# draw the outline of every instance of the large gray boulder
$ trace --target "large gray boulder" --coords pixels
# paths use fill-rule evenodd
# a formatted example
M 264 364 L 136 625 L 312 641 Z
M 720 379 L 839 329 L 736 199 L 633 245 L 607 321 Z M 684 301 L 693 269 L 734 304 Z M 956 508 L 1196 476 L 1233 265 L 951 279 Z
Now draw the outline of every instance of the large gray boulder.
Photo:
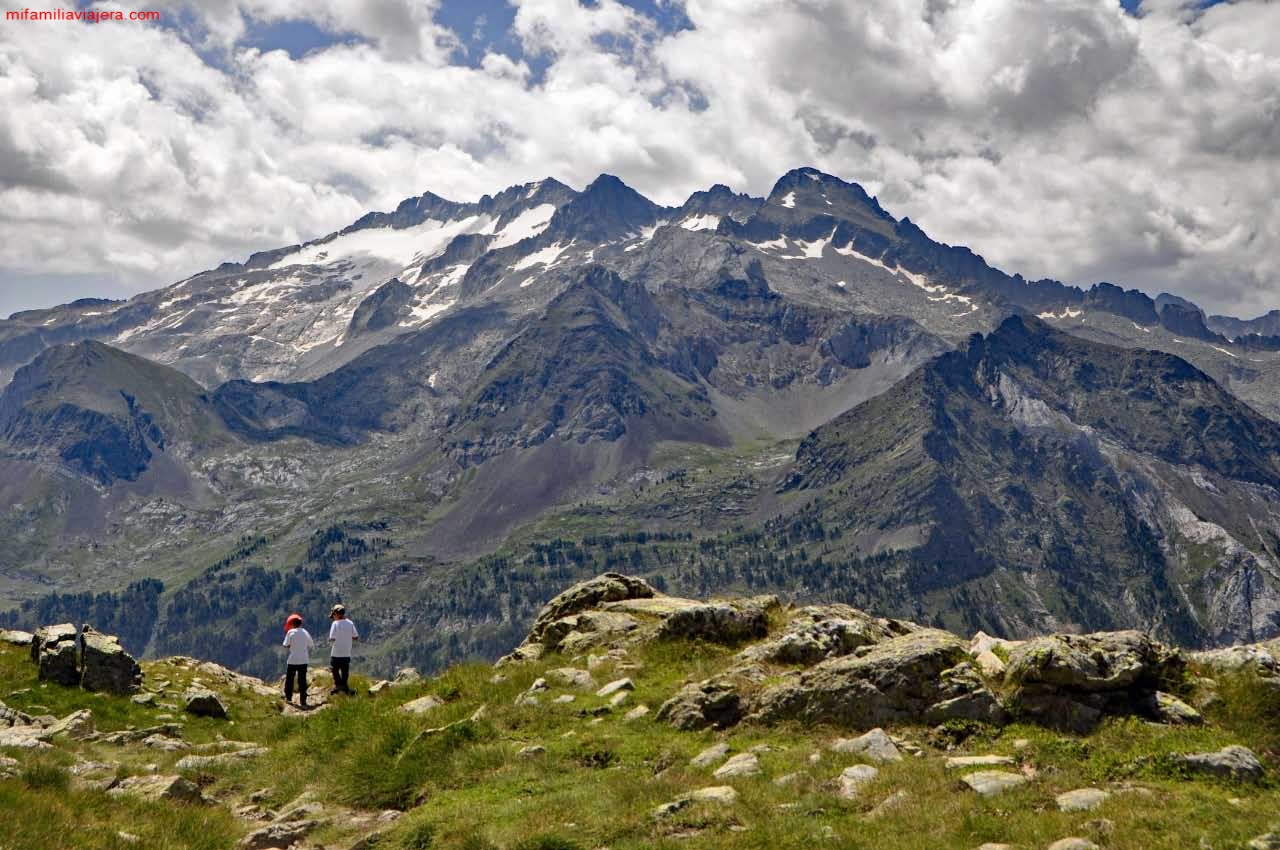
M 750 717 L 766 722 L 789 720 L 832 723 L 852 728 L 866 729 L 901 722 L 940 722 L 951 719 L 967 719 L 998 722 L 1005 716 L 1002 707 L 967 660 L 967 645 L 953 634 L 933 629 L 922 629 L 872 645 L 860 655 L 832 658 L 794 676 L 789 681 L 766 687 L 751 698 Z
M 143 675 L 140 664 L 123 649 L 116 637 L 87 630 L 82 634 L 82 667 L 81 684 L 83 688 L 93 691 L 103 691 L 116 694 L 129 694 L 138 692 L 141 688 Z
M 40 680 L 73 687 L 80 684 L 80 650 L 77 629 L 73 624 L 68 623 L 42 627 L 34 633 L 31 645 L 31 658 L 38 668 L 38 676 Z
M 227 709 L 221 698 L 215 693 L 209 689 L 197 686 L 192 686 L 184 694 L 183 698 L 186 712 L 196 716 L 224 719 L 228 716 Z
M 1010 655 L 1005 675 L 1005 689 L 1019 716 L 1049 725 L 1079 732 L 1089 732 L 1106 714 L 1158 716 L 1156 692 L 1177 689 L 1183 678 L 1186 663 L 1177 649 L 1168 647 L 1137 630 L 1076 635 L 1062 634 L 1034 638 L 1016 647 Z

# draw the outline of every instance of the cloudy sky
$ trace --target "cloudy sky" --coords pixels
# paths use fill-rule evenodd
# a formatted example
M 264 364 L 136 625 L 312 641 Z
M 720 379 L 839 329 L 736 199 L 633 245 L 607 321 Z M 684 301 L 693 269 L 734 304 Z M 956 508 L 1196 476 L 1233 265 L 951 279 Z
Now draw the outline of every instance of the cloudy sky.
M 159 10 L 161 24 L 0 23 L 0 314 L 88 295 L 124 297 L 252 252 L 317 237 L 426 189 L 460 200 L 549 175 L 581 188 L 601 171 L 616 174 L 657 201 L 673 203 L 716 182 L 761 195 L 789 168 L 810 164 L 868 187 L 894 215 L 911 217 L 937 239 L 970 246 L 1007 271 L 1086 284 L 1101 280 L 1189 296 L 1212 311 L 1251 316 L 1280 304 L 1280 1 L 1066 0 L 441 0 L 131 0 L 80 4 L 79 8 Z M 2 10 L 73 8 L 73 0 L 0 0 Z

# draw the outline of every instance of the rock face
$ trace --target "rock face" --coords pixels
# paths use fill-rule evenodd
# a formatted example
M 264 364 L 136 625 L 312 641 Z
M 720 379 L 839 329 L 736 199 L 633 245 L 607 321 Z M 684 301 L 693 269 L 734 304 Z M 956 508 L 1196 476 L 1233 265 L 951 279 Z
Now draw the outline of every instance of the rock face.
M 996 698 L 969 663 L 964 643 L 953 634 L 931 629 L 921 629 L 871 646 L 863 655 L 839 657 L 822 662 L 788 682 L 763 689 L 751 700 L 751 717 L 767 723 L 791 719 L 809 722 L 828 722 L 852 728 L 868 728 L 893 723 L 913 721 L 940 722 L 951 719 L 999 721 L 1004 713 Z
M 125 652 L 116 637 L 95 632 L 85 631 L 82 637 L 82 671 L 81 686 L 88 690 L 124 694 L 136 693 L 142 687 L 142 670 L 136 660 Z

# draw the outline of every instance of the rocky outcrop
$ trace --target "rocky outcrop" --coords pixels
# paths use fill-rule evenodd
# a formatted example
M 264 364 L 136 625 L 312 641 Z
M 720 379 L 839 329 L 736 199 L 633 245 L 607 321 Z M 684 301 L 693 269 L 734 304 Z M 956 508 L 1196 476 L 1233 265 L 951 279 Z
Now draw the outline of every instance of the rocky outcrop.
M 821 606 L 807 606 L 794 613 L 782 634 L 775 638 L 748 647 L 739 656 L 745 663 L 762 662 L 790 665 L 811 665 L 832 657 L 847 655 L 858 649 L 918 629 L 915 625 L 907 622 L 873 617 L 850 606 L 836 604 Z
M 124 694 L 136 693 L 142 686 L 142 670 L 137 661 L 124 650 L 116 637 L 98 632 L 87 624 L 78 630 L 72 623 L 42 626 L 30 637 L 30 655 L 32 662 L 37 665 L 39 679 L 71 687 L 80 686 L 88 690 Z
M 1016 714 L 1045 724 L 1081 732 L 1091 730 L 1104 715 L 1145 715 L 1154 717 L 1162 703 L 1155 694 L 1163 690 L 1175 690 L 1181 683 L 1185 665 L 1179 652 L 1136 630 L 1082 635 L 1050 635 L 1025 642 L 1011 652 L 1005 676 L 1005 689 Z
M 808 722 L 826 722 L 854 728 L 868 728 L 892 723 L 965 719 L 997 722 L 1005 717 L 1001 705 L 970 663 L 964 642 L 950 633 L 929 629 L 922 629 L 872 645 L 861 655 L 837 657 L 823 662 L 783 683 L 764 688 L 750 700 L 750 715 L 764 723 L 793 719 Z
M 525 641 L 498 664 L 539 659 L 548 651 L 575 654 L 598 648 L 613 648 L 623 643 L 668 639 L 696 639 L 716 643 L 731 644 L 766 637 L 769 626 L 769 613 L 780 606 L 776 597 L 768 596 L 749 599 L 698 601 L 659 594 L 643 580 L 614 573 L 608 573 L 575 585 L 552 599 L 539 613 Z
M 682 730 L 723 729 L 747 720 L 763 723 L 798 721 L 861 730 L 902 723 L 936 724 L 954 720 L 1001 724 L 1015 719 L 1086 732 L 1106 715 L 1135 715 L 1166 724 L 1197 724 L 1202 720 L 1198 712 L 1176 695 L 1185 692 L 1185 663 L 1181 653 L 1138 631 L 1052 635 L 1014 642 L 980 633 L 970 640 L 919 624 L 873 616 L 842 603 L 783 609 L 774 597 L 700 601 L 658 594 L 644 581 L 611 572 L 571 588 L 545 605 L 526 641 L 505 662 L 541 657 L 545 652 L 577 653 L 608 648 L 609 655 L 626 653 L 626 646 L 660 640 L 690 640 L 745 645 L 727 669 L 710 679 L 686 683 L 660 705 L 654 718 Z M 1268 674 L 1277 668 L 1273 654 L 1256 646 L 1197 655 L 1203 666 L 1251 667 Z M 555 668 L 547 674 L 565 685 L 587 687 L 591 674 L 574 668 Z M 536 687 L 519 698 L 537 702 Z M 591 654 L 587 666 L 604 656 Z

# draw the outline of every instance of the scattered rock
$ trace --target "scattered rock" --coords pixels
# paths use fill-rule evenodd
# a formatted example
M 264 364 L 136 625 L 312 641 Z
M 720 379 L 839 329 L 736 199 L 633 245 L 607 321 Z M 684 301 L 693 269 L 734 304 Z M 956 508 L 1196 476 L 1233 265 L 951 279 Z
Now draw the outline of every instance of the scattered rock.
M 730 749 L 727 743 L 718 743 L 705 749 L 696 756 L 690 761 L 690 765 L 697 768 L 706 768 L 718 763 L 727 757 Z
M 1204 720 L 1199 712 L 1183 701 L 1172 695 L 1158 691 L 1153 696 L 1151 712 L 1158 722 L 1174 725 L 1200 725 Z
M 566 704 L 574 702 L 576 699 L 575 695 L 571 694 L 563 694 L 556 697 L 553 701 L 553 703 L 560 704 Z
M 142 775 L 124 778 L 107 792 L 113 795 L 126 795 L 154 801 L 165 800 L 187 803 L 200 804 L 207 802 L 197 785 L 181 776 L 173 775 Z
M 736 802 L 738 798 L 738 791 L 730 786 L 712 786 L 695 790 L 688 797 L 695 802 L 711 802 L 726 805 L 730 805 Z
M 28 750 L 35 749 L 48 749 L 51 745 L 44 739 L 45 735 L 43 727 L 33 726 L 17 726 L 9 728 L 0 727 L 0 748 L 8 748 Z
M 910 797 L 909 793 L 902 789 L 897 790 L 867 813 L 865 817 L 868 819 L 876 819 L 890 812 L 904 804 Z
M 646 705 L 641 704 L 637 706 L 626 713 L 624 716 L 624 721 L 634 721 L 647 716 L 650 712 L 650 708 Z
M 218 695 L 209 689 L 197 686 L 193 686 L 184 693 L 183 699 L 186 711 L 196 716 L 224 719 L 228 716 L 226 706 Z
M 212 767 L 216 767 L 262 756 L 268 752 L 267 748 L 259 747 L 252 747 L 231 752 L 214 755 L 190 755 L 179 759 L 175 766 L 177 770 L 204 770 Z
M 1077 837 L 1067 837 L 1054 842 L 1050 844 L 1047 850 L 1100 850 L 1099 845 L 1089 840 Z
M 1190 771 L 1243 781 L 1258 782 L 1264 777 L 1264 769 L 1254 753 L 1246 747 L 1232 744 L 1216 752 L 1181 755 L 1177 760 Z
M 690 760 L 690 767 L 696 767 L 700 768 L 709 767 L 722 761 L 728 757 L 728 744 L 713 744 Z
M 368 690 L 368 694 L 375 697 L 392 687 L 392 682 L 385 680 L 380 680 L 369 686 Z
M 46 736 L 51 739 L 59 736 L 63 736 L 75 740 L 83 740 L 92 736 L 96 730 L 91 709 L 80 709 L 68 715 L 55 723 L 46 730 Z
M 608 683 L 595 692 L 597 697 L 607 697 L 624 690 L 629 691 L 634 689 L 634 684 L 630 678 L 623 678 Z
M 1066 792 L 1057 796 L 1055 800 L 1060 811 L 1067 812 L 1089 811 L 1095 808 L 1111 796 L 1109 792 L 1095 788 L 1084 788 Z
M 304 820 L 285 823 L 278 823 L 263 827 L 250 833 L 240 840 L 237 846 L 243 850 L 271 850 L 275 848 L 288 848 L 303 838 L 318 825 L 316 821 Z
M 979 771 L 965 775 L 962 780 L 965 784 L 981 796 L 993 796 L 1028 784 L 1027 778 L 1020 774 L 1004 771 Z
M 626 691 L 620 691 L 612 695 L 609 700 L 609 704 L 611 708 L 619 708 L 629 700 L 630 696 L 630 692 Z
M 1280 850 L 1280 832 L 1270 832 L 1250 840 L 1247 846 L 1250 850 Z
M 142 706 L 153 706 L 156 704 L 157 700 L 156 694 L 149 692 L 135 695 L 131 699 L 132 703 Z
M 411 714 L 419 715 L 423 715 L 444 704 L 442 700 L 433 695 L 426 695 L 405 703 L 399 707 L 399 711 Z
M 732 757 L 726 762 L 713 772 L 713 776 L 718 779 L 752 776 L 757 775 L 761 772 L 758 756 L 754 753 L 742 753 Z
M 879 772 L 876 768 L 866 765 L 854 765 L 844 769 L 838 778 L 838 794 L 845 799 L 852 799 L 858 796 L 862 788 L 876 779 Z
M 396 671 L 393 677 L 394 684 L 409 684 L 419 681 L 422 677 L 418 670 L 412 667 L 402 667 Z
M 1015 764 L 1014 759 L 1006 756 L 994 755 L 981 755 L 977 756 L 966 756 L 950 757 L 945 760 L 944 766 L 947 770 L 989 766 L 1007 766 Z
M 594 686 L 594 681 L 589 672 L 570 667 L 561 667 L 548 671 L 548 676 L 552 679 L 559 682 L 563 685 L 588 689 Z
M 542 755 L 546 753 L 545 747 L 538 745 L 530 745 L 522 748 L 517 752 L 517 755 L 524 758 L 528 758 Z
M 884 763 L 900 761 L 902 756 L 898 748 L 894 742 L 883 729 L 877 727 L 854 739 L 838 739 L 831 744 L 829 748 L 835 752 L 860 754 L 875 762 Z
M 184 751 L 190 749 L 190 745 L 186 742 L 182 740 L 164 735 L 156 734 L 144 738 L 141 743 L 146 747 L 168 752 Z

